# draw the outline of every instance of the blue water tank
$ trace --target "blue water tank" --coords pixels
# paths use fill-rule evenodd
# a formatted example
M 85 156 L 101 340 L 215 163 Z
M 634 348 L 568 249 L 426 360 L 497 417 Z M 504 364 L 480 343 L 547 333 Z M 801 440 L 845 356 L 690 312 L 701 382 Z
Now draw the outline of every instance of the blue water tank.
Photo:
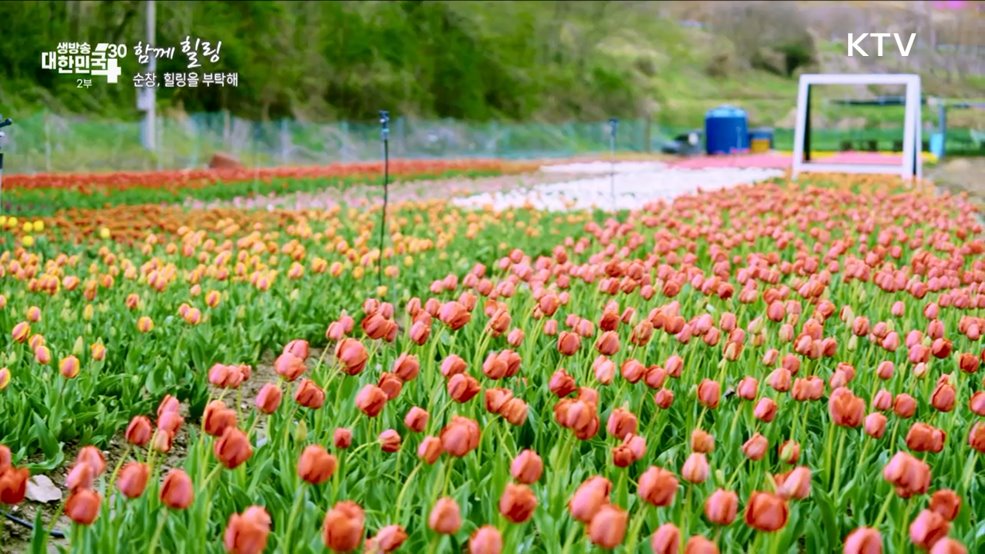
M 725 105 L 717 107 L 707 112 L 705 122 L 706 150 L 708 154 L 730 154 L 749 151 L 748 119 L 746 112 L 739 108 Z

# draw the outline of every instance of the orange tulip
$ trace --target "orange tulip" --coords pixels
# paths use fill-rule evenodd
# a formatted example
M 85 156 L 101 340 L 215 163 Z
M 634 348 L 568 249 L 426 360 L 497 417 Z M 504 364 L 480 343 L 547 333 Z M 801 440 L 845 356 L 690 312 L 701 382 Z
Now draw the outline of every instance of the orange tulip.
M 346 552 L 356 549 L 362 540 L 364 533 L 365 517 L 363 509 L 353 501 L 341 501 L 327 512 L 324 520 L 322 537 L 325 545 L 330 549 L 341 552 Z
M 536 497 L 532 489 L 528 485 L 508 483 L 500 499 L 499 506 L 500 512 L 509 520 L 515 523 L 523 523 L 531 517 L 538 504 Z
M 224 546 L 228 554 L 261 554 L 266 548 L 272 520 L 264 507 L 258 506 L 251 506 L 241 514 L 231 514 L 224 536 Z
M 160 498 L 163 504 L 172 509 L 181 510 L 188 508 L 191 504 L 194 498 L 194 488 L 192 482 L 187 473 L 180 469 L 172 469 L 165 478 L 161 486 L 160 493 Z
M 80 363 L 77 357 L 73 356 L 69 356 L 62 359 L 59 364 L 59 369 L 62 376 L 66 378 L 74 378 L 80 373 Z
M 74 523 L 86 526 L 92 524 L 98 516 L 102 499 L 98 493 L 90 489 L 79 489 L 72 492 L 65 504 L 64 512 Z
M 703 430 L 699 429 L 693 429 L 691 436 L 691 451 L 708 454 L 714 450 L 714 437 Z
M 316 485 L 320 484 L 328 480 L 336 470 L 337 466 L 337 459 L 326 451 L 323 447 L 316 445 L 309 445 L 303 451 L 299 459 L 297 467 L 297 473 L 301 479 L 311 484 Z
M 588 527 L 588 534 L 592 543 L 603 548 L 613 549 L 620 545 L 624 539 L 629 517 L 627 511 L 610 504 L 602 506 L 591 520 Z
M 788 515 L 788 508 L 784 499 L 774 494 L 756 491 L 750 495 L 746 508 L 745 515 L 745 523 L 754 529 L 764 532 L 774 532 L 785 527 Z
M 461 526 L 462 522 L 459 507 L 456 501 L 449 497 L 441 497 L 434 505 L 429 515 L 428 521 L 428 525 L 431 530 L 437 533 L 450 535 L 456 533 Z
M 149 477 L 149 469 L 147 465 L 143 463 L 130 461 L 126 463 L 122 468 L 119 474 L 116 484 L 119 490 L 128 498 L 133 499 L 139 497 L 145 490 Z

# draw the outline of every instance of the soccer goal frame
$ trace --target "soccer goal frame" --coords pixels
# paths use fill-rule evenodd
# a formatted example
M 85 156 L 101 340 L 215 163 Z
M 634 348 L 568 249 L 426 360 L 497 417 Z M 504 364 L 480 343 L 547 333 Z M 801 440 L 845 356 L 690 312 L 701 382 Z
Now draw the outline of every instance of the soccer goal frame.
M 792 177 L 796 178 L 799 173 L 812 172 L 869 173 L 888 174 L 897 174 L 905 179 L 922 178 L 921 143 L 921 85 L 920 76 L 915 74 L 805 74 L 800 76 L 792 169 Z M 905 85 L 904 133 L 902 162 L 898 164 L 837 164 L 811 160 L 810 135 L 810 102 L 811 88 L 817 85 Z

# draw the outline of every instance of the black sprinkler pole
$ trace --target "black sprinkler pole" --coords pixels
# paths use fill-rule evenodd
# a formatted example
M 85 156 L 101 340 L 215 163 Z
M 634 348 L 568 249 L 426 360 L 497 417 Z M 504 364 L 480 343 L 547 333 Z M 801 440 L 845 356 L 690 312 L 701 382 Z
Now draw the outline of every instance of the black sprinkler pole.
M 380 233 L 378 249 L 379 250 L 378 269 L 378 281 L 377 286 L 378 292 L 382 285 L 383 269 L 383 252 L 386 229 L 386 215 L 388 203 L 388 154 L 389 114 L 387 110 L 380 110 L 381 138 L 383 145 L 384 167 L 384 191 L 383 204 L 381 216 Z
M 610 143 L 610 195 L 613 211 L 616 209 L 614 184 L 615 160 L 615 148 L 618 123 L 618 119 L 613 117 L 609 119 Z
M 0 130 L 0 213 L 3 209 L 2 198 L 2 185 L 3 163 L 3 151 L 6 141 L 6 136 L 4 132 Z M 0 115 L 0 129 L 12 125 L 12 120 L 9 118 L 4 119 L 2 115 Z

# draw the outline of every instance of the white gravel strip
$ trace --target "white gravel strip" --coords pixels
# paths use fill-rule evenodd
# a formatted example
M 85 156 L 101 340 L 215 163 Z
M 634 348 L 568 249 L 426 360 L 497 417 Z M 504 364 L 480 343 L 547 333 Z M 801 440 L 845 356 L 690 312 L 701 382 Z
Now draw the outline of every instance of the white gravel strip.
M 528 205 L 538 209 L 553 211 L 592 209 L 638 209 L 648 202 L 660 199 L 668 200 L 681 195 L 696 193 L 700 190 L 714 190 L 756 182 L 783 175 L 783 171 L 774 169 L 736 168 L 678 169 L 655 163 L 624 162 L 615 164 L 616 171 L 610 181 L 611 164 L 604 162 L 586 164 L 568 164 L 581 173 L 605 173 L 605 175 L 500 192 L 484 193 L 453 200 L 456 205 L 475 208 L 490 206 L 497 210 Z

